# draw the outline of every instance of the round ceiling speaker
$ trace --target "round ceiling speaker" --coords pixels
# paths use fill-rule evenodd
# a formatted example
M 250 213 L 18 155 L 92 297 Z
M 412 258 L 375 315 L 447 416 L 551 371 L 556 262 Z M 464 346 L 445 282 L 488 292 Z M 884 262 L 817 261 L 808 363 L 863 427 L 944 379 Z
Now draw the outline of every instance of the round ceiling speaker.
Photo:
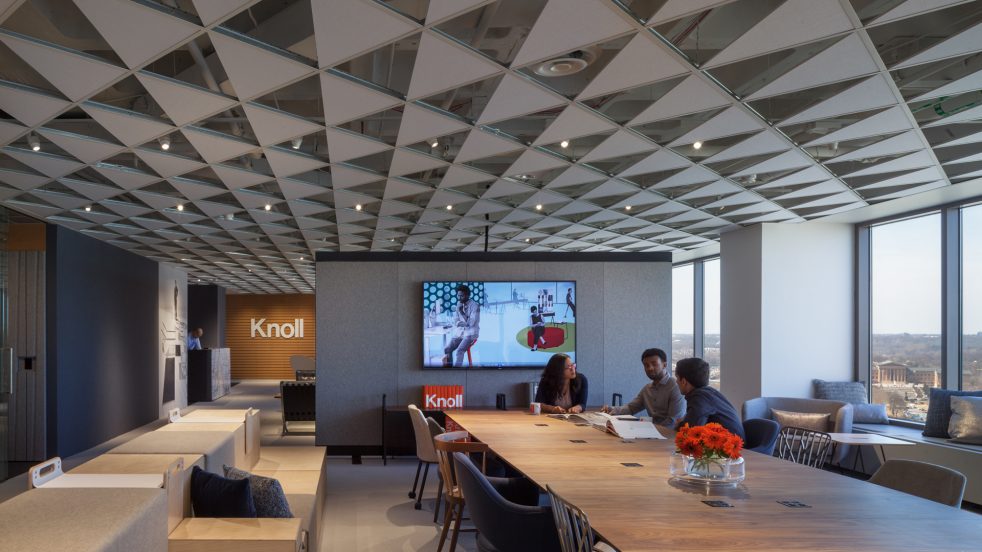
M 571 75 L 582 71 L 595 61 L 598 54 L 595 48 L 577 50 L 566 55 L 542 62 L 534 66 L 534 72 L 540 76 L 549 77 L 559 77 Z

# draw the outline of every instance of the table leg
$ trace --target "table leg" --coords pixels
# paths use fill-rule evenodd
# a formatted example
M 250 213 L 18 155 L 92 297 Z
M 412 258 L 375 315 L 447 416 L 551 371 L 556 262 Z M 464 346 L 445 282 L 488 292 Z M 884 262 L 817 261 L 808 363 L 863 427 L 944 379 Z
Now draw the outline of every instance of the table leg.
M 387 395 L 383 393 L 382 398 L 381 428 L 381 442 L 383 465 L 386 466 L 387 464 L 387 449 L 385 436 L 386 414 L 387 409 L 386 404 Z

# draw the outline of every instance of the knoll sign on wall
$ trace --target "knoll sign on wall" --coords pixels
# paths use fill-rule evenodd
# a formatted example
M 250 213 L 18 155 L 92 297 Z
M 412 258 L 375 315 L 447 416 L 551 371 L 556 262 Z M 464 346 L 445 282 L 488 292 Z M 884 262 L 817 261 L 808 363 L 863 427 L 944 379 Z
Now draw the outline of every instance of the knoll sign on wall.
M 315 356 L 316 327 L 314 312 L 314 295 L 247 295 L 229 294 L 226 299 L 226 340 L 231 352 L 231 370 L 233 379 L 262 379 L 291 380 L 295 377 L 289 361 L 291 355 Z

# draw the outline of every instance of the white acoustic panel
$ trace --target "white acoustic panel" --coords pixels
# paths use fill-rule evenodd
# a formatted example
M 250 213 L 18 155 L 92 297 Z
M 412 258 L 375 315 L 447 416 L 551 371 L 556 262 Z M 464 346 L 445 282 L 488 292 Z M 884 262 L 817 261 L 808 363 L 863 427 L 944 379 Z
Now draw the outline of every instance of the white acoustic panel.
M 142 144 L 173 131 L 174 127 L 161 120 L 138 113 L 92 102 L 85 102 L 81 107 L 94 120 L 124 144 L 131 147 Z
M 235 99 L 211 91 L 203 88 L 191 86 L 182 82 L 144 71 L 136 73 L 136 77 L 176 125 L 182 126 L 208 116 L 228 109 L 236 103 Z
M 982 23 L 977 24 L 934 46 L 892 67 L 893 70 L 905 68 L 976 52 L 982 50 Z
M 405 105 L 396 143 L 398 147 L 466 130 L 472 127 L 460 120 L 446 116 L 426 107 L 410 103 Z
M 26 126 L 33 127 L 42 123 L 69 107 L 69 103 L 54 96 L 41 91 L 28 88 L 0 82 L 0 109 L 11 115 Z
M 701 112 L 729 105 L 730 101 L 722 91 L 694 74 L 684 80 L 630 121 L 629 126 L 634 126 L 689 114 Z
M 86 136 L 64 131 L 42 128 L 38 132 L 41 136 L 50 141 L 76 158 L 86 163 L 95 163 L 118 153 L 125 149 L 125 147 L 114 143 Z
M 611 60 L 579 95 L 579 99 L 590 98 L 655 82 L 678 76 L 688 72 L 685 65 L 663 47 L 658 45 L 655 38 L 645 33 L 639 33 Z
M 886 76 L 876 75 L 851 87 L 836 95 L 783 121 L 780 126 L 792 125 L 834 117 L 846 114 L 867 111 L 896 104 L 891 84 L 886 81 Z
M 365 136 L 361 134 L 331 127 L 326 130 L 327 142 L 330 160 L 334 163 L 346 161 L 378 153 L 392 149 L 392 146 L 385 143 Z
M 469 133 L 455 159 L 455 162 L 462 163 L 488 157 L 490 157 L 512 152 L 523 148 L 523 145 L 512 140 L 504 138 L 492 133 L 475 129 Z
M 651 151 L 657 148 L 656 144 L 634 133 L 624 130 L 619 130 L 601 143 L 581 158 L 580 161 L 586 163 L 617 157 L 631 155 Z
M 324 116 L 326 125 L 336 125 L 353 120 L 394 107 L 402 103 L 399 99 L 387 94 L 358 84 L 345 78 L 325 73 L 320 74 L 323 103 Z
M 566 104 L 565 100 L 557 94 L 548 90 L 531 80 L 510 74 L 505 74 L 476 122 L 479 124 L 487 124 L 535 112 L 553 108 Z
M 544 145 L 614 130 L 617 126 L 609 120 L 594 112 L 574 103 L 565 109 L 546 129 L 534 142 L 534 145 Z
M 512 65 L 518 67 L 536 61 L 577 50 L 581 47 L 601 42 L 630 31 L 631 26 L 622 15 L 618 14 L 615 6 L 601 0 L 549 0 L 515 58 Z
M 72 101 L 78 101 L 104 88 L 111 82 L 119 78 L 127 71 L 123 68 L 112 65 L 89 55 L 19 36 L 0 34 L 0 40 Z
M 135 68 L 162 54 L 169 49 L 182 43 L 202 30 L 197 25 L 166 13 L 163 7 L 126 0 L 74 0 L 75 4 L 83 12 L 90 22 L 113 48 L 128 67 Z
M 424 32 L 421 38 L 414 68 L 408 89 L 407 98 L 412 100 L 435 94 L 445 90 L 458 87 L 493 76 L 504 70 L 499 65 L 477 53 L 429 32 Z
M 263 48 L 219 32 L 211 31 L 209 36 L 233 87 L 236 95 L 241 100 L 248 100 L 301 79 L 314 73 L 314 68 L 279 53 L 269 48 Z
M 260 104 L 250 102 L 243 104 L 242 108 L 249 120 L 251 126 L 260 144 L 264 146 L 278 144 L 299 137 L 321 131 L 323 127 L 315 123 L 287 112 L 280 111 Z
M 321 68 L 327 68 L 356 55 L 376 49 L 402 36 L 416 31 L 419 26 L 380 4 L 366 0 L 312 0 L 311 4 L 316 38 L 318 63 Z M 338 13 L 344 13 L 346 17 L 338 17 Z
M 853 32 L 816 55 L 771 82 L 749 96 L 749 100 L 775 96 L 859 77 L 877 72 L 879 68 L 858 35 Z

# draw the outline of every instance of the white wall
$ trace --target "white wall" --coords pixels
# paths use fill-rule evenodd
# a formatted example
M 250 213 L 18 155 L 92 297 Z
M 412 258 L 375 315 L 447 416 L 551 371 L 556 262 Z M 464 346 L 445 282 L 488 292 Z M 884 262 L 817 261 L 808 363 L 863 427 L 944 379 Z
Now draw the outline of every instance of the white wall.
M 855 249 L 854 226 L 847 224 L 805 223 L 801 224 L 765 224 L 724 234 L 721 241 L 722 273 L 722 391 L 737 405 L 754 396 L 812 397 L 812 379 L 849 380 L 854 378 L 855 321 Z

